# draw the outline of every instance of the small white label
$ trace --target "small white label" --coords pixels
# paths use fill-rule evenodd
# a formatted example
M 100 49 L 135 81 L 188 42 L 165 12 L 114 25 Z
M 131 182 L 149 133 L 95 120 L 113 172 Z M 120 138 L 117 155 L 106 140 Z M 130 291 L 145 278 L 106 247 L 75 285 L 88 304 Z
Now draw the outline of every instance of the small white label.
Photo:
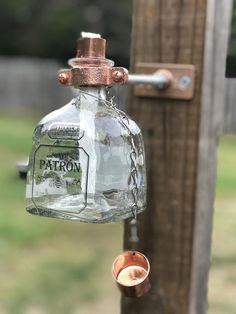
M 67 124 L 58 122 L 57 123 L 53 123 L 50 125 L 48 134 L 50 138 L 55 139 L 67 139 L 78 140 L 82 138 L 84 134 L 84 131 L 81 131 L 79 127 L 76 123 L 72 124 L 74 123 Z

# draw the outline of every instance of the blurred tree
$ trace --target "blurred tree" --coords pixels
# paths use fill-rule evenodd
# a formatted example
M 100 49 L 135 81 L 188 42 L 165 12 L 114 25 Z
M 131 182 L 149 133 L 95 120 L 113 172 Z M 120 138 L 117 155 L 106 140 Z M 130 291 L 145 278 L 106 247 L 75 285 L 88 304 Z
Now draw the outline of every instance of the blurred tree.
M 226 64 L 226 76 L 229 77 L 236 77 L 236 0 L 233 1 L 232 19 L 231 28 L 231 32 L 229 42 L 228 52 Z
M 16 0 L 0 0 L 0 54 L 5 55 L 24 55 L 58 59 L 64 62 L 75 54 L 75 41 L 79 36 L 81 31 L 87 31 L 100 33 L 108 40 L 108 57 L 116 61 L 116 65 L 128 65 L 129 59 L 129 52 L 131 25 L 131 15 L 132 7 L 131 0 L 121 0 L 118 2 L 106 0 L 101 0 L 98 2 L 95 0 L 90 1 L 80 0 Z

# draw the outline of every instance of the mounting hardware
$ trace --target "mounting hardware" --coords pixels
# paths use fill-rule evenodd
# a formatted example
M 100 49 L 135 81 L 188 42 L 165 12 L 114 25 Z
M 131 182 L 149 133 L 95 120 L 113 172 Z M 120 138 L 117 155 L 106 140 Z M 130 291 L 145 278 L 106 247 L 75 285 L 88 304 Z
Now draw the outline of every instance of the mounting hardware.
M 137 63 L 135 67 L 135 74 L 130 74 L 128 80 L 128 84 L 135 84 L 134 91 L 135 96 L 143 97 L 162 98 L 181 99 L 185 100 L 189 100 L 193 98 L 194 90 L 195 68 L 193 65 L 179 64 L 148 63 Z
M 152 74 L 153 75 L 137 74 L 129 74 L 128 79 L 128 84 L 134 85 L 139 84 L 152 85 L 161 90 L 166 89 L 170 84 L 173 78 L 171 72 L 167 70 L 158 70 L 158 71 Z

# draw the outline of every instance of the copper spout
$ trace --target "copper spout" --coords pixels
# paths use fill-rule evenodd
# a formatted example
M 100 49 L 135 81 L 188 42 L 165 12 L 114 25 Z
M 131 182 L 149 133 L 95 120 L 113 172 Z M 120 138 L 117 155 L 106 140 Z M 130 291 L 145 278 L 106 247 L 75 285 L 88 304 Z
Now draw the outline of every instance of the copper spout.
M 105 58 L 106 40 L 102 38 L 79 38 L 77 42 L 77 58 Z

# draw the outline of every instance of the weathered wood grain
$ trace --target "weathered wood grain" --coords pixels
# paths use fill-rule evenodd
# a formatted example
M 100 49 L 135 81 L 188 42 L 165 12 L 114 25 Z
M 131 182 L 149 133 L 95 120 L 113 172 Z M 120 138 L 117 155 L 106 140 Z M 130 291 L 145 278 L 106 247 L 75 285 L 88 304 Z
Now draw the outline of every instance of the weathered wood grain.
M 199 144 L 198 155 L 196 199 L 194 238 L 193 246 L 192 267 L 190 305 L 190 314 L 207 313 L 207 299 L 206 301 L 207 290 L 208 274 L 210 262 L 211 234 L 213 217 L 213 209 L 215 190 L 215 186 L 217 151 L 217 144 L 218 136 L 222 133 L 225 111 L 226 80 L 224 75 L 225 71 L 225 67 L 227 44 L 231 14 L 231 0 L 221 2 L 214 0 L 208 0 L 205 47 L 202 95 L 201 117 L 199 135 Z
M 134 1 L 134 22 L 132 56 L 132 65 L 139 61 L 144 61 L 178 63 L 194 63 L 197 68 L 197 77 L 194 100 L 187 102 L 158 99 L 132 99 L 130 109 L 132 115 L 139 123 L 143 131 L 145 139 L 148 170 L 148 208 L 146 212 L 140 219 L 140 239 L 139 249 L 147 255 L 150 260 L 152 268 L 151 276 L 152 290 L 145 298 L 133 301 L 123 298 L 123 313 L 186 313 L 189 305 L 189 298 L 194 210 L 194 195 L 196 184 L 197 149 L 200 112 L 201 78 L 205 15 L 205 1 L 198 1 L 160 0 L 158 1 Z M 125 248 L 129 248 L 128 235 L 128 226 L 126 223 Z
M 192 294 L 194 290 L 191 281 L 197 273 L 193 271 L 193 258 L 200 258 L 201 251 L 193 248 L 196 226 L 201 222 L 196 214 L 200 200 L 202 187 L 198 177 L 199 170 L 208 172 L 207 164 L 198 165 L 201 160 L 210 158 L 206 154 L 215 153 L 216 145 L 216 130 L 211 134 L 207 134 L 200 129 L 211 120 L 209 112 L 201 124 L 202 104 L 202 82 L 204 54 L 205 25 L 206 13 L 206 0 L 134 0 L 131 66 L 134 70 L 135 62 L 161 62 L 194 64 L 197 70 L 197 74 L 194 99 L 190 101 L 182 101 L 158 99 L 136 98 L 132 93 L 130 101 L 130 114 L 138 123 L 143 131 L 145 141 L 148 177 L 148 206 L 146 212 L 139 216 L 140 236 L 139 250 L 145 254 L 150 259 L 151 267 L 150 277 L 152 289 L 146 296 L 138 300 L 134 300 L 123 297 L 122 302 L 122 314 L 152 314 L 156 313 L 165 314 L 182 314 L 189 313 L 190 303 L 194 299 Z M 203 207 L 207 205 L 211 214 L 213 205 L 214 175 L 215 164 L 213 159 L 213 163 L 210 169 L 211 175 L 209 192 L 211 196 L 205 201 Z M 208 136 L 212 148 L 199 154 L 200 136 Z M 125 225 L 124 248 L 130 249 L 128 221 Z M 210 85 L 208 90 L 214 93 L 214 86 Z M 210 232 L 206 232 L 206 237 L 209 244 Z M 209 261 L 209 252 L 203 258 Z M 223 75 L 222 65 L 218 75 Z M 204 304 L 206 294 L 202 294 Z M 206 313 L 202 311 L 197 314 Z M 209 106 L 207 102 L 203 104 Z

